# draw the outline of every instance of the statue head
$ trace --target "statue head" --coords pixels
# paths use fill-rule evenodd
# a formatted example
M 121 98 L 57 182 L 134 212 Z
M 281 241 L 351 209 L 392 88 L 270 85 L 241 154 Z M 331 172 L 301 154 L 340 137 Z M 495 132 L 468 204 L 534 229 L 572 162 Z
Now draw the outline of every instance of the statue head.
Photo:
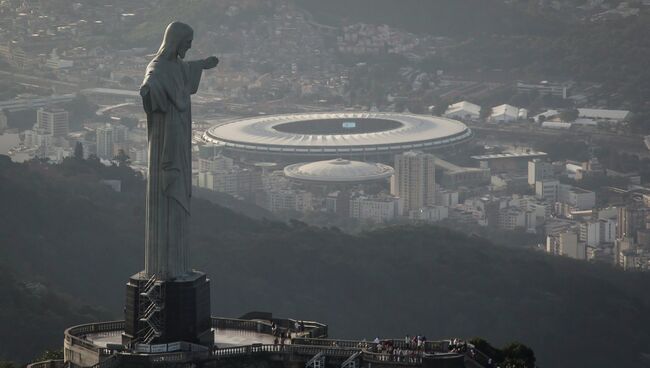
M 163 41 L 157 53 L 157 57 L 172 60 L 177 57 L 184 58 L 187 51 L 191 48 L 193 37 L 193 30 L 188 24 L 176 21 L 168 25 L 165 32 Z

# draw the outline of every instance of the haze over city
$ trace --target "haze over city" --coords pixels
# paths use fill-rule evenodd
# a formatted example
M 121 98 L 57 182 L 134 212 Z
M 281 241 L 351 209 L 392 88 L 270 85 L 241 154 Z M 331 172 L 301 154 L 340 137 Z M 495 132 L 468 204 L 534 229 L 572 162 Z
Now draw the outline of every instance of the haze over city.
M 650 70 L 650 1 L 632 0 L 108 0 L 0 0 L 0 329 L 0 368 L 227 367 L 231 368 L 650 367 Z

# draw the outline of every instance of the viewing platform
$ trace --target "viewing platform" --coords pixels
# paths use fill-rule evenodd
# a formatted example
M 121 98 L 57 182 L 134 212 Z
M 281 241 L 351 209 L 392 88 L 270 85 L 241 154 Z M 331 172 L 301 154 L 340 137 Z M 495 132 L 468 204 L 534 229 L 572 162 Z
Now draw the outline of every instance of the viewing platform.
M 124 321 L 116 321 L 86 324 L 68 328 L 64 334 L 64 361 L 49 361 L 30 364 L 29 368 L 91 367 L 96 368 L 182 366 L 218 367 L 225 365 L 246 367 L 256 361 L 272 362 L 286 368 L 316 368 L 337 367 L 344 368 L 451 367 L 487 367 L 488 358 L 469 344 L 464 352 L 450 351 L 451 340 L 425 341 L 420 348 L 411 347 L 402 339 L 382 339 L 380 343 L 356 340 L 327 339 L 328 326 L 319 322 L 272 318 L 267 314 L 252 313 L 240 319 L 212 317 L 211 324 L 215 343 L 211 349 L 198 345 L 182 342 L 163 344 L 136 344 L 130 347 L 123 346 L 121 337 L 125 326 Z M 383 352 L 379 346 L 390 346 L 394 353 Z M 291 338 L 279 338 L 283 333 Z

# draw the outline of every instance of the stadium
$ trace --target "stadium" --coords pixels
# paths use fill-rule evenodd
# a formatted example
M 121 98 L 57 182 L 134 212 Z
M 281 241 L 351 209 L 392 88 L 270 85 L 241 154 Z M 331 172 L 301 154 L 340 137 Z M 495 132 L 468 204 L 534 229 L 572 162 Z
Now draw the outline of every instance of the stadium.
M 392 161 L 393 155 L 412 150 L 433 151 L 451 147 L 465 142 L 472 137 L 472 132 L 466 125 L 458 121 L 435 116 L 393 113 L 359 112 L 334 112 L 330 113 L 308 113 L 264 116 L 234 120 L 210 128 L 203 135 L 204 140 L 217 146 L 227 155 L 235 156 L 254 161 L 271 161 L 288 162 L 311 161 L 336 158 L 343 158 L 381 162 Z

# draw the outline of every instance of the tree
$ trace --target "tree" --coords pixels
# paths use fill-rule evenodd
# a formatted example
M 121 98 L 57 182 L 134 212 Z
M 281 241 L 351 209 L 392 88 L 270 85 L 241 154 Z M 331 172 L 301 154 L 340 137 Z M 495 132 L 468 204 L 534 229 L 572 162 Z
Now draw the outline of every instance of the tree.
M 579 111 L 576 109 L 569 109 L 561 112 L 560 115 L 561 120 L 565 122 L 572 122 L 576 120 L 579 116 Z
M 47 350 L 42 353 L 41 356 L 35 359 L 34 362 L 37 362 L 51 360 L 63 360 L 64 358 L 64 354 L 63 349 L 60 349 L 56 350 Z
M 442 101 L 441 101 L 434 106 L 432 113 L 437 116 L 441 116 L 447 111 L 449 104 L 449 103 Z
M 481 109 L 480 114 L 480 118 L 482 119 L 486 119 L 492 115 L 492 108 L 483 106 Z
M 533 350 L 529 347 L 523 344 L 517 342 L 513 342 L 502 349 L 502 351 L 505 357 L 505 367 L 522 368 L 535 368 L 536 357 Z
M 117 154 L 118 155 L 114 156 L 113 160 L 118 162 L 118 166 L 122 167 L 124 166 L 128 166 L 130 163 L 130 157 L 127 155 L 123 149 L 120 149 Z
M 74 155 L 75 159 L 82 160 L 83 160 L 84 156 L 83 145 L 81 142 L 76 142 L 74 150 Z

